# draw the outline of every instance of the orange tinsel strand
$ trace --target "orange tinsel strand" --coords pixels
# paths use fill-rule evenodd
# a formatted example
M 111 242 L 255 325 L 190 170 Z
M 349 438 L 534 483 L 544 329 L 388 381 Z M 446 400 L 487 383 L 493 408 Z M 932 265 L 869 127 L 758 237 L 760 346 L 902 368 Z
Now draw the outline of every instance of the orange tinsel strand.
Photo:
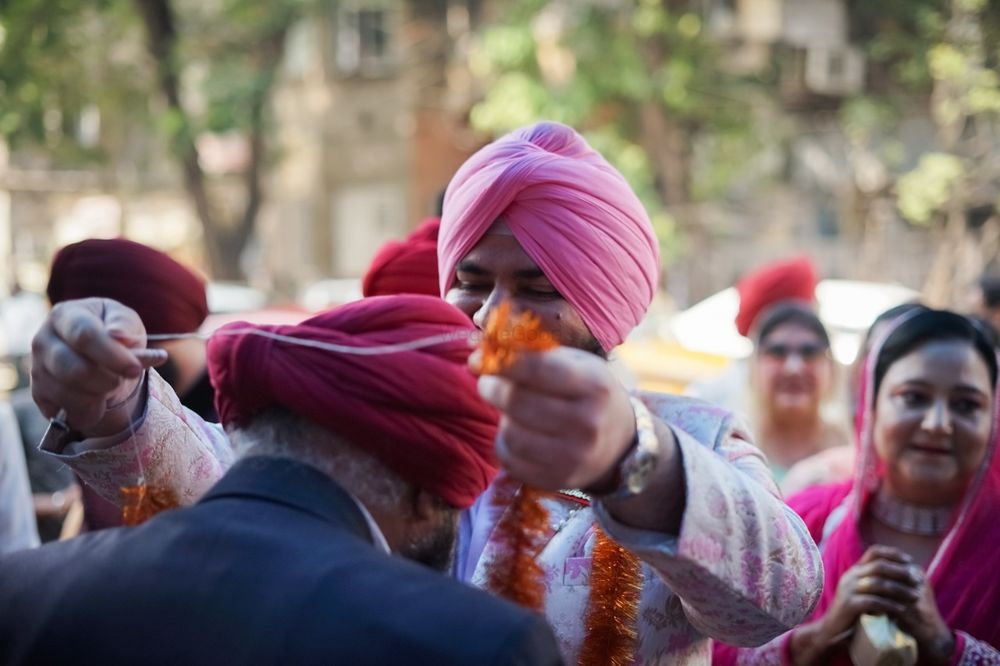
M 161 511 L 175 508 L 180 505 L 173 491 L 163 488 L 151 488 L 145 484 L 125 487 L 120 488 L 122 496 L 122 519 L 124 525 L 131 526 L 142 524 Z
M 544 606 L 545 592 L 544 571 L 537 561 L 537 557 L 547 541 L 549 521 L 548 512 L 539 502 L 540 492 L 524 486 L 511 503 L 508 510 L 497 527 L 493 537 L 498 549 L 496 557 L 489 568 L 487 586 L 495 594 L 534 611 L 541 612 Z
M 637 615 L 642 585 L 642 575 L 639 560 L 631 553 L 612 540 L 598 527 L 596 533 L 597 540 L 593 551 L 590 581 L 590 592 L 585 626 L 586 632 L 579 660 L 580 666 L 624 666 L 633 662 L 637 637 Z
M 489 570 L 487 585 L 497 595 L 539 612 L 543 609 L 545 597 L 544 571 L 536 559 L 548 540 L 549 524 L 548 512 L 540 502 L 540 492 L 525 486 L 514 496 L 516 489 L 497 487 L 496 503 L 510 506 L 497 527 L 493 538 L 498 550 Z M 482 343 L 481 373 L 495 374 L 510 366 L 522 351 L 542 351 L 558 346 L 558 339 L 543 329 L 539 318 L 531 312 L 523 312 L 512 316 L 510 301 L 504 301 L 492 312 L 485 328 Z

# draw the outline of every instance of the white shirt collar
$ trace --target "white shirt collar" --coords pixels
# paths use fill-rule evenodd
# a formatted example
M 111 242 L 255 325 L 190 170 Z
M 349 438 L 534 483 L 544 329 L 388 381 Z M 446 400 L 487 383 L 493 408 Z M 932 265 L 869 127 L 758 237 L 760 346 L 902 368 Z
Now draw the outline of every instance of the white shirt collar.
M 375 546 L 386 554 L 391 554 L 391 550 L 383 533 L 374 519 L 362 502 L 352 495 L 350 496 L 363 515 L 372 537 Z

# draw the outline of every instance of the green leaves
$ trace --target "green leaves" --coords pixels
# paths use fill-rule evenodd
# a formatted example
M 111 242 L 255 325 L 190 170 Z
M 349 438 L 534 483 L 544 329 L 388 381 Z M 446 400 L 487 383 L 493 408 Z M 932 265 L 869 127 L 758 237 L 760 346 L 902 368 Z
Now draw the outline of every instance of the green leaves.
M 962 160 L 958 156 L 942 153 L 929 153 L 922 156 L 917 167 L 899 178 L 897 185 L 897 202 L 901 213 L 913 223 L 925 225 L 932 221 L 933 217 L 942 210 L 954 195 L 966 173 Z

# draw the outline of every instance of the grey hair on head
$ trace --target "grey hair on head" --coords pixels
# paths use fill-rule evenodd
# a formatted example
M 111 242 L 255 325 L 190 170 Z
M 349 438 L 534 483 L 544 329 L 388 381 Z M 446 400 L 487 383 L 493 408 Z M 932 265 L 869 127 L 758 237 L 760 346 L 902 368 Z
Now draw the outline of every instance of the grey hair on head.
M 237 458 L 253 456 L 267 456 L 293 459 L 317 468 L 335 481 L 370 509 L 395 510 L 414 486 L 403 479 L 373 456 L 335 433 L 284 408 L 271 408 L 257 416 L 247 425 L 227 430 Z

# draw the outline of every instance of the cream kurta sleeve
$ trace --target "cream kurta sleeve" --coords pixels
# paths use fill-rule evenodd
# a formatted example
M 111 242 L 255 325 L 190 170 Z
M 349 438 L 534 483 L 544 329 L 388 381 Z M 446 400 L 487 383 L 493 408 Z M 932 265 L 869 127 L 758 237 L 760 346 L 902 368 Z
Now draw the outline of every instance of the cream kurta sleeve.
M 143 473 L 148 486 L 172 490 L 182 506 L 193 504 L 221 477 L 233 462 L 233 454 L 229 441 L 220 425 L 208 423 L 182 405 L 171 387 L 155 371 L 149 370 L 145 412 L 132 429 L 111 437 L 69 441 L 64 433 L 51 427 L 40 445 L 41 450 L 63 461 L 102 496 L 117 504 L 121 503 L 120 487 L 134 485 Z
M 705 403 L 684 400 L 683 410 L 663 409 L 655 397 L 643 396 L 647 403 L 673 430 L 680 449 L 686 484 L 686 505 L 679 534 L 673 535 L 634 529 L 613 520 L 598 501 L 594 509 L 605 532 L 650 565 L 677 596 L 690 623 L 704 635 L 736 645 L 762 645 L 807 618 L 821 596 L 823 581 L 821 556 L 802 520 L 782 501 L 764 459 L 737 418 L 731 415 L 723 416 L 713 438 L 705 438 L 703 423 L 718 423 L 721 410 Z

